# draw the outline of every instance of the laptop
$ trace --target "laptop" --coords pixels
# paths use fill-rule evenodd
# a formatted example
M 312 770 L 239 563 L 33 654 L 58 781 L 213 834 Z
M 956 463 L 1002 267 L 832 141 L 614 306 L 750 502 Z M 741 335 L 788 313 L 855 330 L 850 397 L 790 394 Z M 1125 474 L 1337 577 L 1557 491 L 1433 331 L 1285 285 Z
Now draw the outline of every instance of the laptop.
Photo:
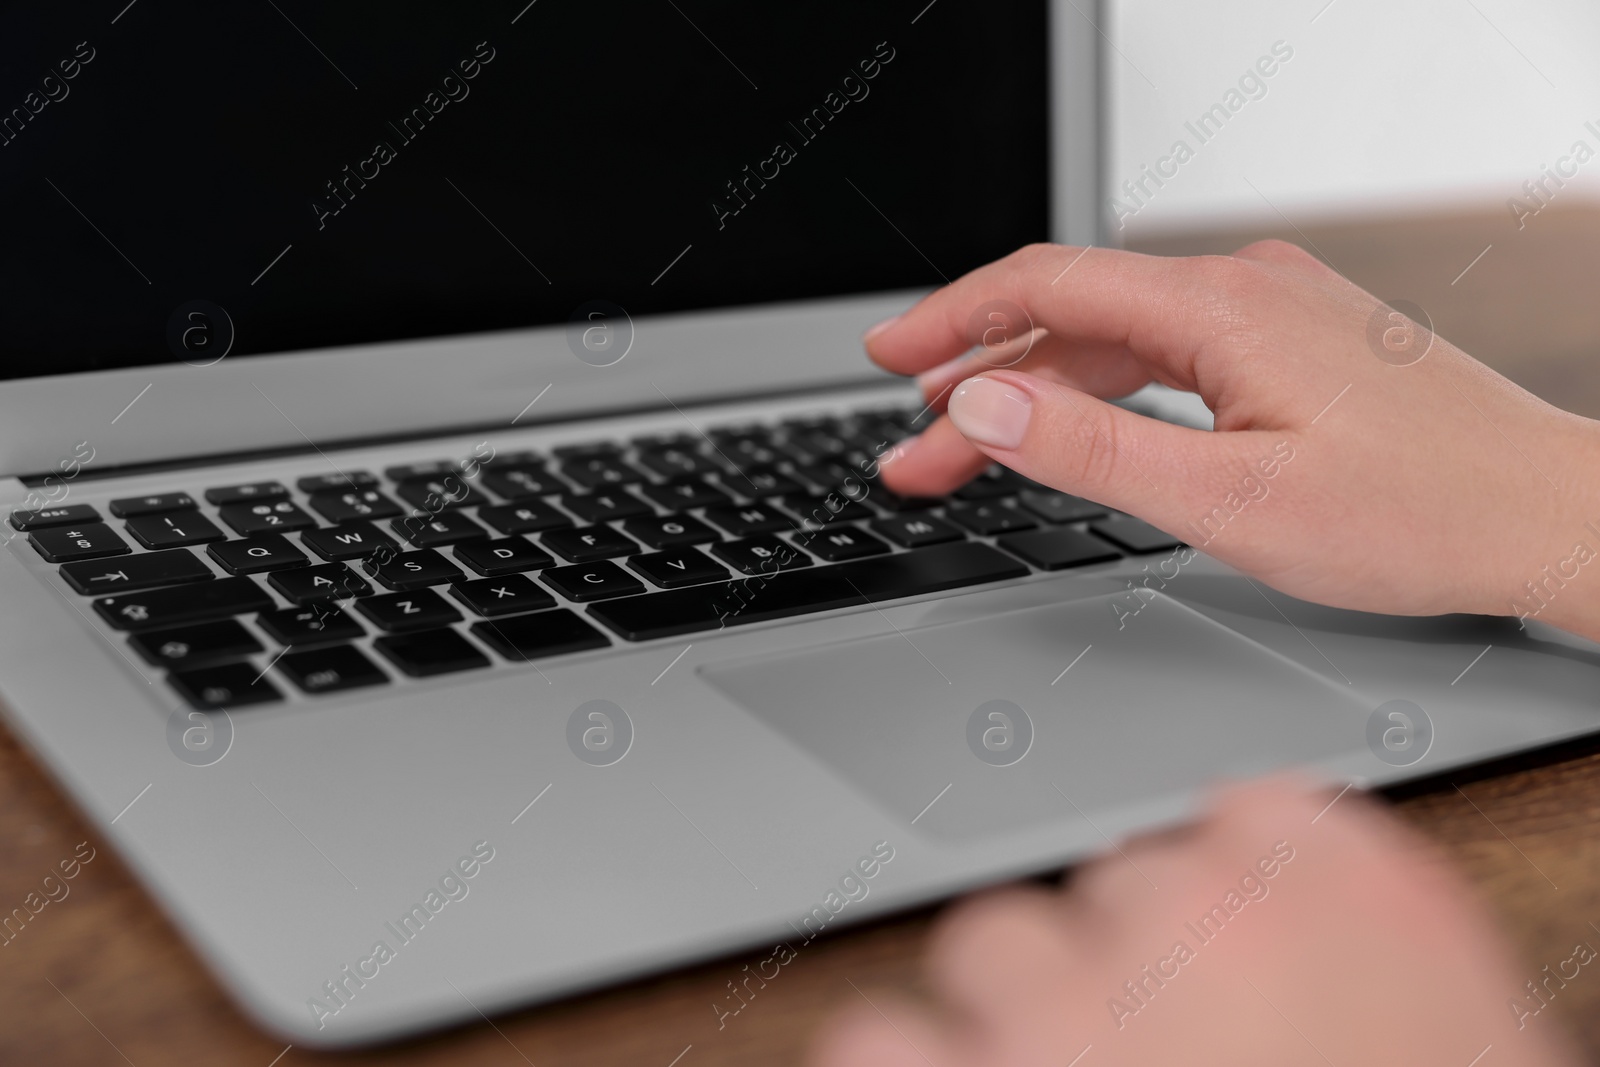
M 1 313 L 0 456 L 9 508 L 0 577 L 0 687 L 9 723 L 252 1018 L 298 1045 L 347 1046 L 393 1039 L 719 956 L 779 971 L 835 930 L 997 881 L 1060 868 L 1122 834 L 1184 818 L 1210 781 L 1291 766 L 1364 787 L 1427 775 L 1599 729 L 1594 650 L 1551 630 L 1492 619 L 1391 620 L 1281 597 L 1136 519 L 993 469 L 946 500 L 899 500 L 877 478 L 883 454 L 934 417 L 916 390 L 864 361 L 860 333 L 941 283 L 1029 241 L 1103 242 L 1102 35 L 1092 6 L 1017 0 L 739 6 L 702 0 L 636 5 L 515 1 L 490 5 L 137 4 L 39 10 L 1 38 L 7 76 L 0 181 L 9 205 Z M 1150 389 L 1125 401 L 1153 416 L 1210 425 L 1194 399 Z M 22 909 L 0 918 L 4 939 L 28 936 Z

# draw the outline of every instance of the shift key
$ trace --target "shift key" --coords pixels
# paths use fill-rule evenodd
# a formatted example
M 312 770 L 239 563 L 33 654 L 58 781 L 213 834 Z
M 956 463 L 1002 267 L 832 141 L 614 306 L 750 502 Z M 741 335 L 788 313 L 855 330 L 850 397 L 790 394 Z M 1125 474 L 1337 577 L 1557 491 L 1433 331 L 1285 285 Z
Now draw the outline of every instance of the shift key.
M 137 631 L 270 610 L 277 606 L 272 598 L 250 577 L 240 576 L 206 581 L 195 584 L 101 598 L 93 602 L 97 612 L 117 629 Z
M 114 593 L 119 595 L 126 592 L 212 579 L 214 572 L 190 551 L 182 548 L 134 554 L 111 560 L 83 561 L 61 565 L 59 573 L 77 592 L 87 595 Z

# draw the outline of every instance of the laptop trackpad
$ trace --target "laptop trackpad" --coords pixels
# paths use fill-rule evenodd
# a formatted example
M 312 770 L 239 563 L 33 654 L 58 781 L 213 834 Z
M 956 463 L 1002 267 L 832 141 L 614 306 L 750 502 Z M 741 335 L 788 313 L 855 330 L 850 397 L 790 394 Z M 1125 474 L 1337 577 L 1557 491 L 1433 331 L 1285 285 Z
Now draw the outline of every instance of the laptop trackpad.
M 1022 824 L 1071 817 L 1073 803 L 1086 812 L 1182 790 L 1225 776 L 1242 776 L 1363 748 L 1367 708 L 1346 687 L 1330 682 L 1159 593 L 1136 614 L 1119 616 L 1110 603 L 1128 604 L 1125 594 L 1114 594 L 702 669 L 703 678 L 747 710 L 925 832 L 946 837 L 993 835 Z

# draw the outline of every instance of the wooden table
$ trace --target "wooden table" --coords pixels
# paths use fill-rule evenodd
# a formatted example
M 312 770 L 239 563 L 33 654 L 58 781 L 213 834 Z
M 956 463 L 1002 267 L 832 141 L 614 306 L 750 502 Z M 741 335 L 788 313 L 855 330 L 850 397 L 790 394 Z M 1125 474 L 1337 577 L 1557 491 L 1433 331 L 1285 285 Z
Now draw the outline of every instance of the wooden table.
M 285 1047 L 244 1021 L 105 843 L 92 834 L 28 756 L 0 732 L 0 909 L 16 907 L 58 861 L 87 839 L 99 853 L 71 884 L 70 897 L 45 909 L 20 937 L 0 949 L 0 1064 L 233 1064 L 268 1067 Z M 1175 253 L 1227 250 L 1259 236 L 1282 236 L 1309 246 L 1383 298 L 1410 300 L 1427 310 L 1439 332 L 1535 391 L 1589 416 L 1600 416 L 1600 377 L 1589 356 L 1600 349 L 1600 303 L 1594 291 L 1600 248 L 1600 214 L 1551 207 L 1519 232 L 1507 214 L 1295 226 L 1146 242 L 1147 250 Z M 724 991 L 728 962 L 700 967 L 387 1048 L 336 1056 L 291 1049 L 275 1062 L 283 1067 L 315 1063 L 641 1065 L 686 1066 L 798 1063 L 808 1034 L 831 1007 L 877 989 L 918 993 L 918 959 L 933 913 L 921 912 L 819 940 L 720 1030 L 711 1006 Z M 1600 755 L 1571 746 L 1471 775 L 1461 774 L 1409 788 L 1397 802 L 1402 813 L 1452 855 L 1504 920 L 1530 976 L 1568 957 L 1578 939 L 1600 946 L 1590 921 L 1600 922 Z M 1600 980 L 1574 981 L 1553 1003 L 1553 1013 L 1578 1032 L 1591 1057 L 1600 1059 Z

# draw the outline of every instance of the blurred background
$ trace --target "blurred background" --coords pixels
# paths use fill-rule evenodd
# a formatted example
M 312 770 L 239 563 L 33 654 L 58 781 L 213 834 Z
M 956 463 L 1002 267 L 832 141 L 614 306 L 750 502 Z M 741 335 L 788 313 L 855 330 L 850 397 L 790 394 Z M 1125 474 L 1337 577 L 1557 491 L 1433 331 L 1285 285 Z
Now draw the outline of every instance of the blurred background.
M 1112 190 L 1139 179 L 1182 139 L 1194 152 L 1159 188 L 1147 179 L 1137 199 L 1123 194 L 1116 240 L 1131 248 L 1174 254 L 1229 251 L 1257 237 L 1278 236 L 1306 247 L 1384 300 L 1407 299 L 1428 312 L 1436 331 L 1536 393 L 1568 409 L 1600 418 L 1600 413 L 1600 134 L 1600 66 L 1592 58 L 1600 37 L 1600 4 L 1589 0 L 1246 0 L 1109 0 L 1105 29 L 1112 43 L 1106 73 L 1111 99 L 1107 173 Z M 1294 52 L 1273 73 L 1226 102 L 1226 95 L 1280 41 Z M 1238 109 L 1203 143 L 1190 128 L 1215 104 L 1227 102 Z M 1579 141 L 1595 156 L 1580 163 Z M 1548 178 L 1559 168 L 1573 177 Z

